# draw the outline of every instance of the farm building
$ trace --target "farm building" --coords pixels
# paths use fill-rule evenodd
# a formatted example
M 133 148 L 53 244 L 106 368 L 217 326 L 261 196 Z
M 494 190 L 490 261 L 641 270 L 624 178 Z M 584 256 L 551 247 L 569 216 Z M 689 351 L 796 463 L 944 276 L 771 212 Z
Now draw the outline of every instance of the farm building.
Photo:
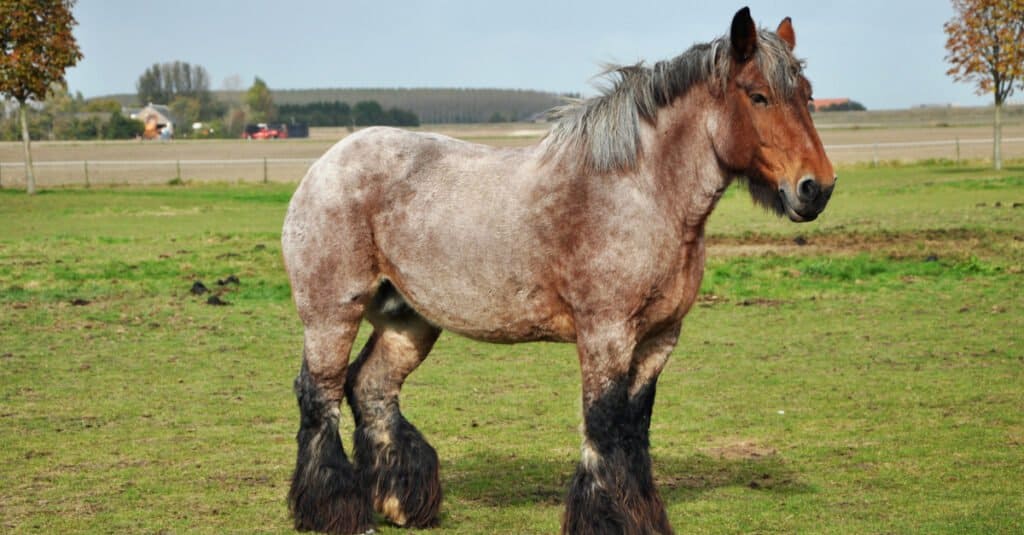
M 165 105 L 149 103 L 148 105 L 138 110 L 132 109 L 126 109 L 125 111 L 128 116 L 144 123 L 145 127 L 143 135 L 143 139 L 168 139 L 173 137 L 175 120 L 169 108 Z
M 813 110 L 822 110 L 829 107 L 842 105 L 850 103 L 851 99 L 846 97 L 840 98 L 825 98 L 813 99 Z

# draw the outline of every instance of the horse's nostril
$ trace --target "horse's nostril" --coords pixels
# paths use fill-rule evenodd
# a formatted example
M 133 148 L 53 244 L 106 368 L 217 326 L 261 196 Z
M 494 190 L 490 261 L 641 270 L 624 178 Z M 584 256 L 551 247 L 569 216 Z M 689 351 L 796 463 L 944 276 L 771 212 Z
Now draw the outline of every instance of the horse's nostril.
M 819 184 L 812 178 L 808 177 L 803 179 L 798 183 L 797 190 L 799 199 L 804 202 L 810 202 L 816 200 L 821 191 Z

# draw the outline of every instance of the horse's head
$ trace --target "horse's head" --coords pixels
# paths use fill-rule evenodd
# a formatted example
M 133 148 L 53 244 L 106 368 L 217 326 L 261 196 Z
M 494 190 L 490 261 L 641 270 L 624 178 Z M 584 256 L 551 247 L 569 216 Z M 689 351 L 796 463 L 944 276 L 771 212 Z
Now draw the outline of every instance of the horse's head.
M 743 7 L 733 18 L 729 41 L 732 66 L 724 86 L 726 104 L 716 119 L 715 150 L 721 163 L 731 172 L 745 177 L 754 200 L 780 215 L 785 214 L 794 222 L 813 221 L 824 209 L 832 193 L 836 177 L 812 121 L 808 106 L 811 95 L 811 86 L 802 73 L 801 62 L 794 58 L 795 34 L 789 18 L 784 19 L 775 32 L 758 31 L 748 9 Z

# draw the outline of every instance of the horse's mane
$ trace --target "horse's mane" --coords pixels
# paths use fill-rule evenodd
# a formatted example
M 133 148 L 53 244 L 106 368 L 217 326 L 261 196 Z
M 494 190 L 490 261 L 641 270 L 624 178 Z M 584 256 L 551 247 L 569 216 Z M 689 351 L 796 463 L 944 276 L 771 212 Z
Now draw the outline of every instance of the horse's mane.
M 729 38 L 725 36 L 708 43 L 698 44 L 673 59 L 661 61 L 648 68 L 643 62 L 628 66 L 610 65 L 600 74 L 611 81 L 610 85 L 599 88 L 601 92 L 598 96 L 572 102 L 551 111 L 557 122 L 547 136 L 548 156 L 574 158 L 581 169 L 601 173 L 634 169 L 640 149 L 640 119 L 653 122 L 658 109 L 670 103 L 697 83 L 706 81 L 724 88 L 733 65 Z M 790 96 L 799 79 L 803 64 L 793 56 L 787 45 L 774 33 L 763 29 L 758 32 L 758 44 L 755 58 L 774 95 Z

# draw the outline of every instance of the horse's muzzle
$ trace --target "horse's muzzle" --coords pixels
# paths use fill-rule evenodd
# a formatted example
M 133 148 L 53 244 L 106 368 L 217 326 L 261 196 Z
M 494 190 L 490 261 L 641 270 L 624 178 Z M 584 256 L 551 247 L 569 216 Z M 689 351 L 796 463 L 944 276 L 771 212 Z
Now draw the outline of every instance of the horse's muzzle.
M 780 185 L 779 194 L 781 202 L 788 217 L 794 222 L 806 222 L 815 220 L 820 213 L 824 210 L 832 194 L 837 177 L 833 179 L 833 184 L 823 188 L 814 177 L 804 177 L 797 184 L 795 191 L 785 182 Z

